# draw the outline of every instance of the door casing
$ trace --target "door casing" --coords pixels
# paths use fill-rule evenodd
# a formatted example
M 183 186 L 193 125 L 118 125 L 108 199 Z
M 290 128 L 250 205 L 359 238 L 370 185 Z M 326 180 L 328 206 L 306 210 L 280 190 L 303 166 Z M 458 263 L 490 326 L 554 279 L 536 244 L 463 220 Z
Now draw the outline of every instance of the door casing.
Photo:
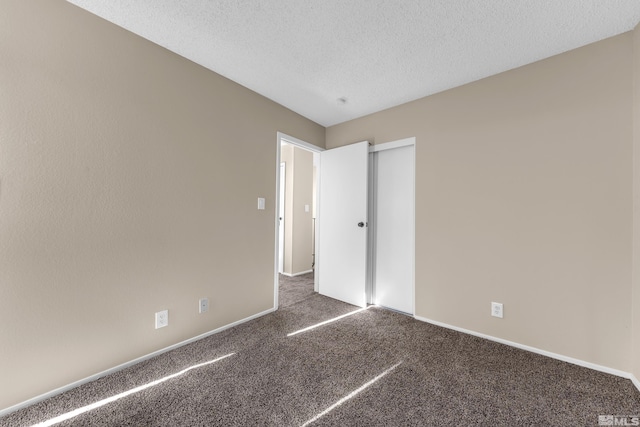
M 277 214 L 278 222 L 278 263 L 278 273 L 284 273 L 284 248 L 285 250 L 284 237 L 285 233 L 284 230 L 285 212 L 284 203 L 286 180 L 286 166 L 284 162 L 281 162 L 279 170 L 280 176 L 278 198 L 278 210 Z

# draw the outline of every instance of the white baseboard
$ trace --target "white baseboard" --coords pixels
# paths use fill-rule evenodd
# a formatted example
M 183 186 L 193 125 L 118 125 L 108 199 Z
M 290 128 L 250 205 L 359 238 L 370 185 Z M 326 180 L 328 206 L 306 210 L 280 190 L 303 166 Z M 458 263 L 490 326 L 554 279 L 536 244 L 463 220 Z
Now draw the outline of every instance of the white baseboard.
M 418 316 L 414 316 L 415 319 L 421 321 L 463 333 L 475 336 L 538 354 L 598 371 L 629 379 L 630 379 L 640 392 L 640 381 L 631 373 L 581 360 L 522 344 L 495 337 L 481 333 L 447 324 L 442 322 L 437 321 Z
M 114 373 L 141 362 L 175 349 L 202 339 L 241 324 L 273 312 L 276 309 L 272 308 L 267 310 L 237 321 L 197 336 L 135 359 L 117 366 L 85 378 L 43 394 L 7 408 L 0 410 L 0 418 L 6 415 L 67 391 L 110 374 Z
M 312 270 L 308 270 L 306 271 L 300 272 L 292 274 L 287 273 L 283 272 L 279 274 L 281 274 L 288 277 L 294 277 L 306 274 L 311 273 L 314 271 Z
M 630 379 L 635 386 L 640 392 L 640 382 L 637 377 L 636 377 L 632 374 L 630 374 Z

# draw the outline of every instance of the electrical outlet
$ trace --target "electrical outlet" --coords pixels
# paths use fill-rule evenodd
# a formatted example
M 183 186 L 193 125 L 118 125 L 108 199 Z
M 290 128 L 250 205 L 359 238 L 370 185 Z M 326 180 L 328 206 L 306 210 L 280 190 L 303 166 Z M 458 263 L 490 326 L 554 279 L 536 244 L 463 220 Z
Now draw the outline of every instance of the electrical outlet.
M 169 319 L 168 318 L 168 310 L 162 310 L 164 311 L 156 312 L 155 315 L 155 328 L 158 329 L 163 327 L 168 326 Z
M 503 305 L 502 303 L 492 302 L 491 305 L 491 315 L 494 317 L 503 318 Z
M 207 312 L 209 308 L 209 303 L 208 298 L 201 298 L 199 301 L 199 313 L 201 314 Z

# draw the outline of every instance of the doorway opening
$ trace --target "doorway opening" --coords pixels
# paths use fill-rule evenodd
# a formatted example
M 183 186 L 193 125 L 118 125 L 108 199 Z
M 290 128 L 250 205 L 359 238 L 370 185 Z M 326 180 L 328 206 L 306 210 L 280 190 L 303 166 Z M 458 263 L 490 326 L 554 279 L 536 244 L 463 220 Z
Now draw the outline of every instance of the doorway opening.
M 274 301 L 274 309 L 279 307 L 279 285 L 281 276 L 290 282 L 297 277 L 313 274 L 314 292 L 318 291 L 319 276 L 317 267 L 319 260 L 317 248 L 317 231 L 319 222 L 317 217 L 319 164 L 321 148 L 291 136 L 277 132 L 277 154 L 276 229 L 276 265 Z

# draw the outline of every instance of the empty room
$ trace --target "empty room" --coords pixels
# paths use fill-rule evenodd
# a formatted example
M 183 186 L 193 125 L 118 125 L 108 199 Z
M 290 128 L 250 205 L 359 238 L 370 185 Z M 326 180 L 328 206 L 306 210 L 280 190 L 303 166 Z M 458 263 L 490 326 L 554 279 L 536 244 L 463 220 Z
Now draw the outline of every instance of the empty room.
M 194 1 L 0 0 L 0 426 L 234 426 L 640 425 L 640 3 L 636 0 L 428 1 Z

